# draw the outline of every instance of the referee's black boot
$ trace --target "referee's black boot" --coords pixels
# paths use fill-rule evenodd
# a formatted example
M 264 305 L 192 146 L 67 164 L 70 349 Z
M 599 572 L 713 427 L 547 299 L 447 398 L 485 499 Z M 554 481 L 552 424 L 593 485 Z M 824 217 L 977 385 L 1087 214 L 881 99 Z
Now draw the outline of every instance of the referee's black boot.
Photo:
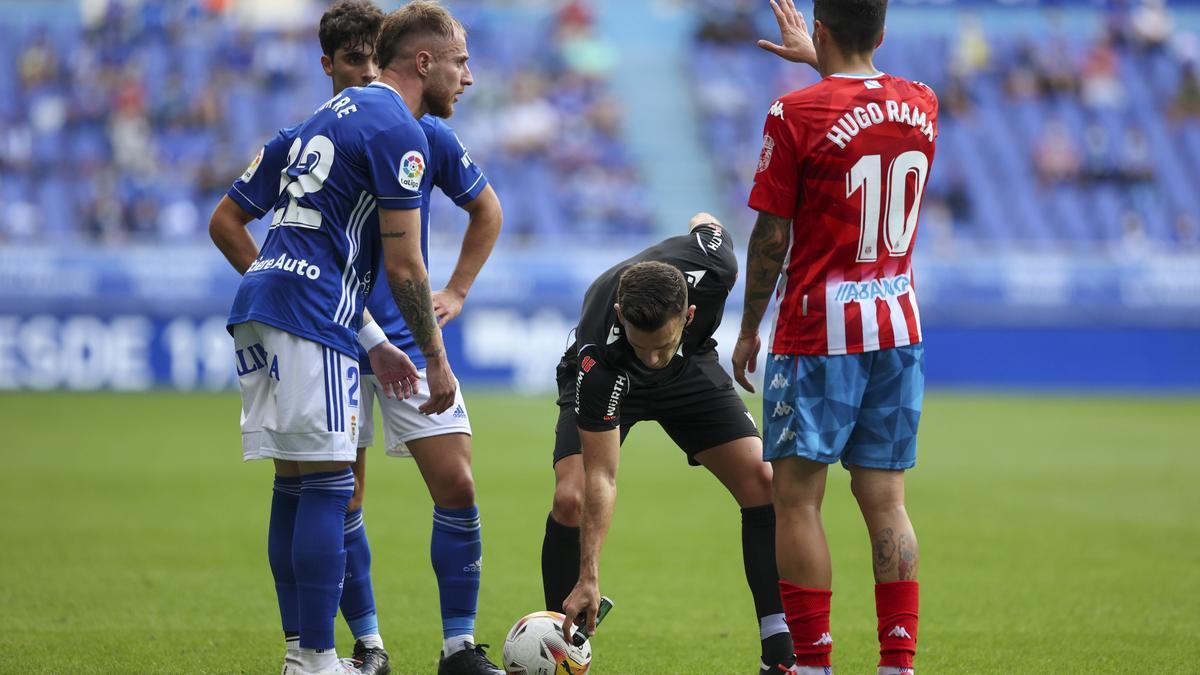
M 476 645 L 468 643 L 465 649 L 459 651 L 449 656 L 442 656 L 439 662 L 438 675 L 505 675 L 505 671 L 487 658 L 484 644 Z

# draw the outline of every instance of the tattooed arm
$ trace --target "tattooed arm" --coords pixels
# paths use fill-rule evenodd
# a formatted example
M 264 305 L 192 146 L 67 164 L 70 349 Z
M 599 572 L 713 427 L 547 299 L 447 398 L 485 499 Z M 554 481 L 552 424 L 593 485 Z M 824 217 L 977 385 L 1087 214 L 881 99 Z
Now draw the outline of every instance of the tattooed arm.
M 791 219 L 784 218 L 765 212 L 760 212 L 749 241 L 747 259 L 747 269 L 744 308 L 739 336 L 732 358 L 735 379 L 750 393 L 755 391 L 746 374 L 747 370 L 752 373 L 756 370 L 758 352 L 761 346 L 758 330 L 771 296 L 776 287 L 790 241 Z
M 441 332 L 436 323 L 427 271 L 421 255 L 420 243 L 421 233 L 420 211 L 416 209 L 400 210 L 380 208 L 379 212 L 380 228 L 387 278 L 394 299 L 418 347 L 425 356 L 430 399 L 419 408 L 422 413 L 431 414 L 443 412 L 454 403 L 457 384 L 445 355 Z

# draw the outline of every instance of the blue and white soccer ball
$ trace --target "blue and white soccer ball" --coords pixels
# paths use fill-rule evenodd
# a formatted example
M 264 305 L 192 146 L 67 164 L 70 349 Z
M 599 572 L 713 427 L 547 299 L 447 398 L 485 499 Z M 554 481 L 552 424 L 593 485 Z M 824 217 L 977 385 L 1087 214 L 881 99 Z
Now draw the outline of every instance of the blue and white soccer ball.
M 503 662 L 506 673 L 510 675 L 584 675 L 590 667 L 592 655 L 590 641 L 584 643 L 582 647 L 577 647 L 563 639 L 561 628 L 565 616 L 556 612 L 538 611 L 519 619 L 507 635 L 503 650 Z

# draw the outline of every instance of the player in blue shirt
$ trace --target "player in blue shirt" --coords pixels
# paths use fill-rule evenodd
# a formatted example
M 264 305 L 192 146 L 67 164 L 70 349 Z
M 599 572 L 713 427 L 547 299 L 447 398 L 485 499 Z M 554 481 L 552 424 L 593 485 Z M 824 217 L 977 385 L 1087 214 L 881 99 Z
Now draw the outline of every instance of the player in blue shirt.
M 423 386 L 409 399 L 387 399 L 378 380 L 371 372 L 366 353 L 359 350 L 364 375 L 359 458 L 365 458 L 365 451 L 374 441 L 373 400 L 377 398 L 383 423 L 385 447 L 388 455 L 414 458 L 428 487 L 434 505 L 431 557 L 440 592 L 444 644 L 438 672 L 443 675 L 504 672 L 486 659 L 482 647 L 475 645 L 474 628 L 482 564 L 480 523 L 471 468 L 471 429 L 465 403 L 460 391 L 453 406 L 443 414 L 425 415 L 419 412 L 425 395 Z M 502 214 L 498 198 L 451 128 L 431 113 L 420 120 L 430 147 L 428 171 L 435 186 L 471 215 L 456 268 L 446 288 L 434 293 L 435 310 L 442 325 L 456 316 L 479 270 L 490 253 L 501 226 Z M 420 369 L 426 362 L 414 345 L 411 333 L 383 288 L 372 287 L 366 305 L 392 343 L 404 349 Z M 426 191 L 422 206 L 423 233 L 422 248 L 427 260 L 430 191 Z
M 425 358 L 429 395 L 420 410 L 431 415 L 442 412 L 456 401 L 457 386 L 444 355 L 420 248 L 421 223 L 418 208 L 427 185 L 428 144 L 416 119 L 428 111 L 447 108 L 470 80 L 463 29 L 445 10 L 432 3 L 415 2 L 386 18 L 376 48 L 383 75 L 373 86 L 350 89 L 326 103 L 305 124 L 283 131 L 262 153 L 287 145 L 286 167 L 281 171 L 272 227 L 256 260 L 248 266 L 238 252 L 254 251 L 252 239 L 222 247 L 236 268 L 247 270 L 229 319 L 238 352 L 243 399 L 244 455 L 275 458 L 277 473 L 269 546 L 285 631 L 299 631 L 299 658 L 285 660 L 284 673 L 356 673 L 337 661 L 333 646 L 333 620 L 346 567 L 343 544 L 345 512 L 355 484 L 349 466 L 356 454 L 359 370 L 353 338 L 376 259 L 368 250 L 379 236 L 393 299 L 412 328 L 413 341 Z M 390 361 L 376 357 L 395 350 L 380 336 L 364 343 L 386 394 L 396 388 L 404 395 L 411 383 L 411 363 L 403 356 Z M 243 184 L 251 183 L 262 159 L 245 172 Z M 238 195 L 263 210 L 248 194 Z
M 378 628 L 370 575 L 370 555 L 361 510 L 365 470 L 365 450 L 373 441 L 372 399 L 379 397 L 390 455 L 415 456 L 435 502 L 434 527 L 431 550 L 442 596 L 442 617 L 445 642 L 440 673 L 500 673 L 474 644 L 473 627 L 478 593 L 481 550 L 470 463 L 470 429 L 461 395 L 450 412 L 425 416 L 419 410 L 425 396 L 388 398 L 379 379 L 370 374 L 362 384 L 359 447 L 355 464 L 356 487 L 345 521 L 347 572 L 340 606 L 355 638 L 354 663 L 364 673 L 385 673 L 390 669 Z M 430 147 L 427 175 L 452 200 L 471 215 L 457 267 L 446 288 L 433 294 L 435 311 L 442 326 L 457 315 L 477 273 L 489 255 L 500 229 L 502 216 L 499 200 L 448 125 L 430 114 L 419 120 Z M 214 212 L 211 227 L 214 240 L 240 272 L 256 255 L 256 247 L 244 225 L 268 212 L 262 205 L 273 203 L 280 189 L 277 177 L 286 164 L 286 147 L 293 130 L 283 130 L 263 151 Z M 347 87 L 371 82 L 377 75 L 371 44 L 384 15 L 373 4 L 359 0 L 343 0 L 329 9 L 321 19 L 322 66 L 333 82 L 335 95 Z M 373 284 L 366 304 L 392 343 L 402 347 L 423 369 L 424 360 L 384 284 Z M 427 260 L 430 190 L 422 192 L 422 256 Z M 371 357 L 360 347 L 361 373 L 371 373 Z M 294 639 L 288 642 L 290 653 L 297 647 Z

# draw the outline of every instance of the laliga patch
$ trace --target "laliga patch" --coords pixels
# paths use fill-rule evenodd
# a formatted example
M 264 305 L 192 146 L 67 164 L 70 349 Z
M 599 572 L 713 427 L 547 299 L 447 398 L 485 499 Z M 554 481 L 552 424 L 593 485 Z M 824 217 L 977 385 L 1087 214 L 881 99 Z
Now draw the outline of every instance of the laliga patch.
M 766 170 L 769 166 L 772 156 L 775 143 L 770 135 L 764 135 L 763 140 L 763 144 L 756 173 L 760 173 Z
M 402 187 L 411 191 L 419 192 L 422 178 L 426 169 L 426 164 L 423 155 L 418 151 L 409 151 L 402 158 L 400 165 L 399 181 Z
M 242 175 L 240 179 L 241 182 L 245 183 L 249 182 L 256 172 L 263 158 L 265 147 L 260 149 L 257 155 Z

